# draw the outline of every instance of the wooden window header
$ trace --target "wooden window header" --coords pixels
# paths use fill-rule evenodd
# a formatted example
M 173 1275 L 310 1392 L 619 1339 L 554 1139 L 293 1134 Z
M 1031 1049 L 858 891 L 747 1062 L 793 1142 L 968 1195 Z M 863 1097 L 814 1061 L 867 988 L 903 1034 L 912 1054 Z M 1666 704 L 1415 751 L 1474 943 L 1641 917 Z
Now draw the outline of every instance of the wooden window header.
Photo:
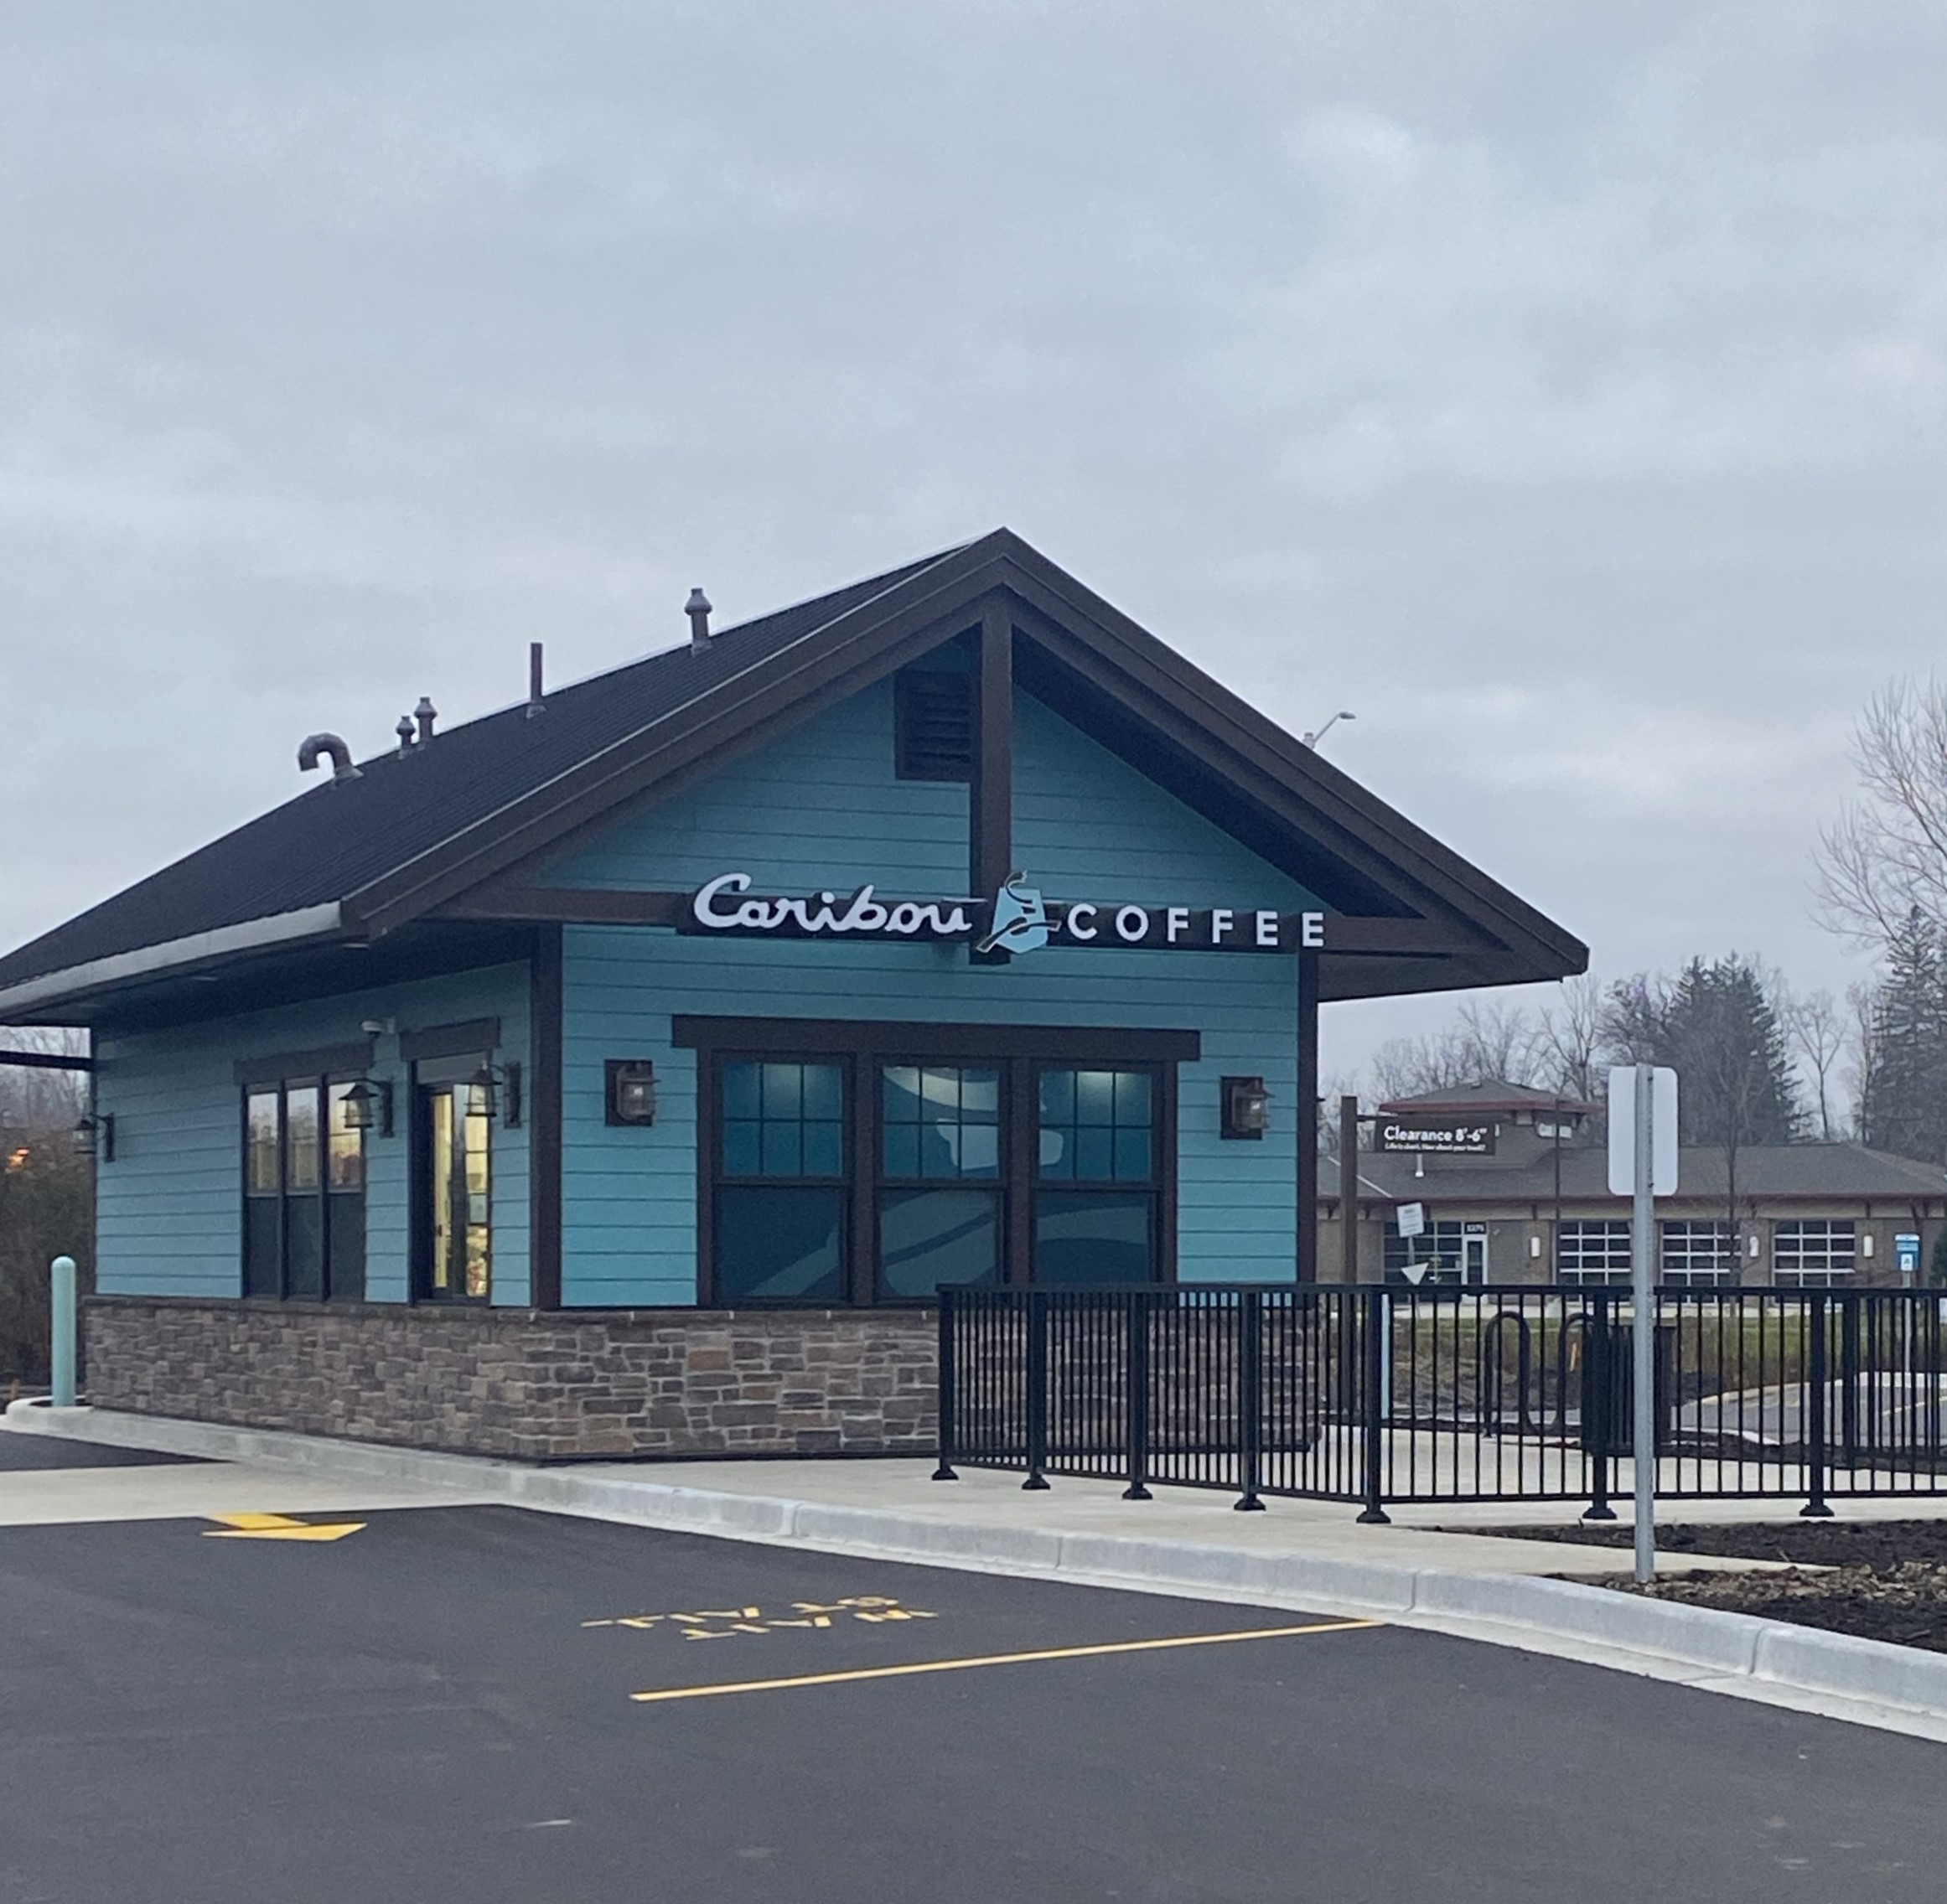
M 1200 1032 L 1191 1030 L 919 1022 L 835 1021 L 678 1015 L 672 1021 L 672 1042 L 677 1048 L 748 1051 L 775 1057 L 828 1053 L 894 1057 L 918 1055 L 930 1058 L 1017 1058 L 1101 1065 L 1112 1060 L 1152 1063 L 1194 1063 L 1200 1056 Z
M 304 1048 L 235 1061 L 233 1081 L 241 1085 L 272 1084 L 288 1079 L 309 1079 L 349 1074 L 361 1074 L 371 1068 L 374 1043 L 368 1037 L 335 1045 Z
M 498 1048 L 500 1038 L 500 1024 L 496 1017 L 400 1032 L 400 1051 L 402 1060 L 413 1061 L 488 1054 Z

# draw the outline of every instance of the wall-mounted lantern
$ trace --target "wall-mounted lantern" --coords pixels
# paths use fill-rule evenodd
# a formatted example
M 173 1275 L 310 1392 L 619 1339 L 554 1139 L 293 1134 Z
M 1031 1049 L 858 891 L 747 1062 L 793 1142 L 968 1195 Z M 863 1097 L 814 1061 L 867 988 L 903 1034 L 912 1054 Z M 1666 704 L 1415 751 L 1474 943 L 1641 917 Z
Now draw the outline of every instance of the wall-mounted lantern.
M 1221 1079 L 1220 1136 L 1224 1140 L 1261 1140 L 1270 1127 L 1270 1093 L 1261 1076 L 1227 1076 Z
M 73 1141 L 75 1152 L 79 1155 L 96 1157 L 102 1162 L 112 1162 L 116 1156 L 116 1120 L 113 1114 L 84 1114 L 73 1129 Z
M 605 1062 L 605 1122 L 613 1126 L 646 1126 L 654 1125 L 656 1111 L 656 1088 L 653 1061 L 610 1059 Z
M 475 1107 L 489 1121 L 500 1117 L 506 1129 L 516 1129 L 521 1126 L 523 1106 L 521 1065 L 515 1061 L 497 1068 L 485 1061 L 468 1081 L 476 1094 Z
M 346 1089 L 342 1099 L 346 1128 L 360 1131 L 376 1131 L 381 1136 L 389 1137 L 395 1134 L 393 1086 L 390 1080 L 381 1080 L 375 1085 L 369 1080 L 359 1079 Z

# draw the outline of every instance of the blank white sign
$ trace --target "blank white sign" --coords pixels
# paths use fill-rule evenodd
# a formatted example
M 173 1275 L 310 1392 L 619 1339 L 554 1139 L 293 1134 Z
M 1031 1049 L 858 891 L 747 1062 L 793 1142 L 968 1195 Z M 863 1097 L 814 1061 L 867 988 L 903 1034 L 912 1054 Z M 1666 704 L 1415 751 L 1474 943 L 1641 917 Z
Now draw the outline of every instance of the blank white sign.
M 1608 1188 L 1612 1195 L 1631 1198 L 1635 1191 L 1636 1102 L 1637 1066 L 1616 1066 L 1608 1072 Z M 1669 1067 L 1650 1068 L 1652 1100 L 1652 1194 L 1660 1197 L 1675 1194 L 1678 1186 L 1678 1120 L 1677 1074 Z

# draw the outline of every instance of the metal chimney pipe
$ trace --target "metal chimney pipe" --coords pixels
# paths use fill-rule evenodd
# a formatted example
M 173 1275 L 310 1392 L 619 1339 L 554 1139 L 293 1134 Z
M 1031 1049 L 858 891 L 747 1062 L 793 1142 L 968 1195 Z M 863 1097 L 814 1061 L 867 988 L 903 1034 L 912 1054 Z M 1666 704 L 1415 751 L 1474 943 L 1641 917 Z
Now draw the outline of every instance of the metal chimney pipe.
M 708 619 L 712 606 L 700 586 L 691 589 L 685 610 L 691 623 L 692 652 L 700 652 L 707 647 L 712 638 Z
M 362 777 L 360 770 L 353 763 L 347 743 L 335 733 L 326 732 L 309 735 L 301 742 L 297 760 L 302 772 L 313 772 L 323 758 L 330 759 L 334 783 Z
M 411 716 L 402 714 L 394 729 L 398 740 L 397 754 L 402 759 L 407 756 L 413 746 L 414 727 Z
M 422 696 L 414 711 L 414 717 L 417 723 L 417 744 L 423 745 L 429 742 L 434 735 L 437 711 L 428 696 Z
M 543 684 L 543 644 L 536 641 L 530 644 L 529 656 L 529 693 L 526 713 L 526 718 L 532 719 L 545 710 Z

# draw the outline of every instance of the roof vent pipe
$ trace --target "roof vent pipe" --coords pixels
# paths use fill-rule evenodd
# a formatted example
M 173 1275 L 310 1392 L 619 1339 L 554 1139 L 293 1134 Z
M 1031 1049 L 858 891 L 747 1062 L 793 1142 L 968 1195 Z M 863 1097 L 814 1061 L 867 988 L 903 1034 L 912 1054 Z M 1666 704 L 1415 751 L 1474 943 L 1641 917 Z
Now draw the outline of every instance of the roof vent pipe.
M 297 757 L 300 770 L 307 773 L 315 770 L 323 757 L 328 757 L 332 763 L 334 784 L 362 777 L 360 770 L 353 763 L 348 745 L 339 735 L 329 732 L 309 735 L 302 742 Z
M 691 623 L 692 652 L 700 652 L 707 647 L 712 637 L 708 620 L 712 606 L 700 586 L 692 588 L 684 610 Z
M 538 641 L 531 643 L 529 652 L 529 693 L 526 712 L 526 718 L 532 719 L 545 710 L 543 684 L 543 644 Z
M 417 723 L 417 744 L 423 745 L 429 742 L 434 735 L 437 711 L 428 696 L 422 696 L 414 711 L 414 717 Z
M 412 716 L 402 714 L 394 729 L 398 739 L 398 757 L 402 759 L 408 755 L 413 747 L 414 728 Z

